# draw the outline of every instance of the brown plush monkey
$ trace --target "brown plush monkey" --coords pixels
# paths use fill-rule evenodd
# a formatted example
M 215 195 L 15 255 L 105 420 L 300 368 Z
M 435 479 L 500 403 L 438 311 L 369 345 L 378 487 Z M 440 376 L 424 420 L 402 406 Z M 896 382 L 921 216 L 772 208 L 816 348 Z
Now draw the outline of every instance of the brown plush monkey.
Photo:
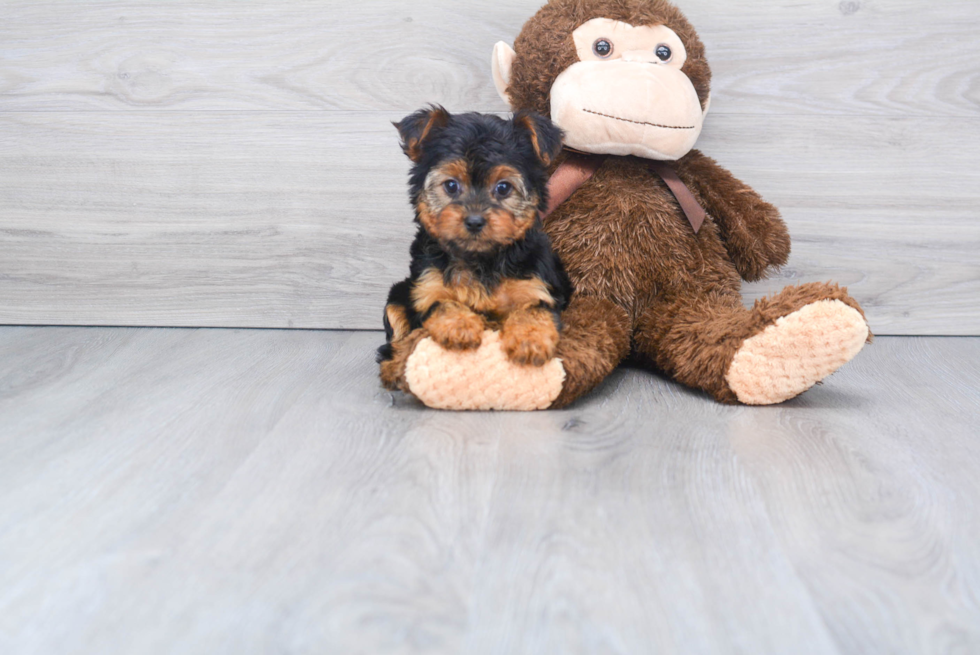
M 745 310 L 739 292 L 741 280 L 754 281 L 787 261 L 791 242 L 777 210 L 714 161 L 693 149 L 709 106 L 711 75 L 702 44 L 692 26 L 676 7 L 664 0 L 553 0 L 526 24 L 512 48 L 500 42 L 493 53 L 493 76 L 499 91 L 512 108 L 549 115 L 565 132 L 565 151 L 556 163 L 555 193 L 572 196 L 545 218 L 545 227 L 577 290 L 567 311 L 555 361 L 544 369 L 504 364 L 492 339 L 478 352 L 462 354 L 442 351 L 420 330 L 395 346 L 396 357 L 382 371 L 386 386 L 415 394 L 430 406 L 459 409 L 532 409 L 564 407 L 597 386 L 630 352 L 688 386 L 704 390 L 720 401 L 762 405 L 782 402 L 803 392 L 853 358 L 871 337 L 861 306 L 837 285 L 818 283 L 789 287 Z M 701 226 L 700 207 L 708 214 Z

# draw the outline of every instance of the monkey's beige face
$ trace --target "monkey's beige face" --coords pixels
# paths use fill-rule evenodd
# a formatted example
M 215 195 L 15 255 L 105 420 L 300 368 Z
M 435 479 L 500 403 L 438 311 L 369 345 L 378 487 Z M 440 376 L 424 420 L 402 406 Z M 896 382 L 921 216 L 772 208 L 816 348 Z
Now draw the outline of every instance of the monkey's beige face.
M 685 47 L 676 33 L 666 26 L 635 27 L 623 22 L 600 18 L 586 23 L 572 33 L 580 61 L 566 69 L 555 81 L 551 94 L 552 120 L 566 132 L 565 146 L 581 151 L 617 155 L 635 155 L 651 159 L 675 160 L 689 152 L 699 137 L 703 123 L 703 111 L 693 84 L 681 70 L 687 58 Z
M 585 23 L 572 33 L 579 60 L 564 70 L 551 87 L 551 118 L 565 133 L 564 146 L 580 151 L 598 154 L 633 155 L 655 160 L 676 160 L 690 152 L 700 135 L 707 106 L 703 110 L 694 85 L 682 69 L 687 59 L 686 49 L 680 37 L 666 25 L 636 26 L 607 18 L 596 18 Z M 494 59 L 494 77 L 504 98 L 514 53 L 504 44 L 498 44 Z

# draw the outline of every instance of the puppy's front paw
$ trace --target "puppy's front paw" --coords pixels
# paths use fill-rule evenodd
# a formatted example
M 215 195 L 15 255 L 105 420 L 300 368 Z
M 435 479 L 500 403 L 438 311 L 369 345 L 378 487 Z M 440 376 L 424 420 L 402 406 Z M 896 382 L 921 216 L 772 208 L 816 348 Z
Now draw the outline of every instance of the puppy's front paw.
M 456 313 L 448 313 L 434 316 L 425 325 L 433 339 L 441 346 L 448 350 L 470 350 L 478 348 L 481 344 L 483 332 L 485 328 L 483 319 L 476 314 Z
M 503 350 L 509 359 L 519 365 L 543 366 L 554 357 L 559 337 L 559 332 L 549 317 L 543 321 L 520 321 L 510 322 L 504 326 L 501 337 Z

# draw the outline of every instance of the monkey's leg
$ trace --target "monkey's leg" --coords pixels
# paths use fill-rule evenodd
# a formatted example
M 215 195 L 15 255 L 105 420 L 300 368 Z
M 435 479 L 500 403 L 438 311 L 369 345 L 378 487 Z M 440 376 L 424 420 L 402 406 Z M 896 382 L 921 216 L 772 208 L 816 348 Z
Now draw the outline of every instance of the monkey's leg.
M 630 350 L 630 318 L 626 311 L 610 301 L 598 297 L 576 296 L 562 316 L 563 327 L 555 356 L 563 361 L 566 377 L 561 392 L 552 404 L 551 409 L 564 408 L 596 387 L 626 358 Z
M 860 306 L 840 287 L 820 282 L 785 288 L 775 296 L 757 301 L 752 309 L 745 309 L 738 294 L 724 291 L 679 293 L 648 309 L 641 317 L 634 337 L 637 350 L 681 383 L 704 390 L 721 402 L 763 405 L 779 403 L 799 395 L 852 359 L 870 339 L 870 331 Z
M 382 362 L 382 380 L 386 388 L 402 390 L 418 397 L 429 407 L 460 410 L 465 409 L 527 410 L 564 407 L 597 386 L 629 352 L 630 334 L 629 318 L 625 311 L 609 301 L 587 297 L 575 297 L 562 316 L 563 327 L 554 359 L 542 366 L 520 366 L 510 361 L 504 351 L 499 333 L 486 331 L 479 350 L 459 352 L 443 349 L 430 339 L 427 330 L 415 330 L 405 339 L 392 343 L 392 359 Z

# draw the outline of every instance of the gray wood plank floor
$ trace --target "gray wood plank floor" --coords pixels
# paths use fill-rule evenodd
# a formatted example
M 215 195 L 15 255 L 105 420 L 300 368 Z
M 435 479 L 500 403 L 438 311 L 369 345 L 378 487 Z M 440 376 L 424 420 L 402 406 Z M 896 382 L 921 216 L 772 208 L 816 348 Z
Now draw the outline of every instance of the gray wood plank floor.
M 50 653 L 961 653 L 980 652 L 980 339 L 882 338 L 826 384 L 781 407 L 723 407 L 647 372 L 622 368 L 594 394 L 566 411 L 530 414 L 433 412 L 379 389 L 371 353 L 379 333 L 158 329 L 5 328 L 0 329 L 0 653 Z

